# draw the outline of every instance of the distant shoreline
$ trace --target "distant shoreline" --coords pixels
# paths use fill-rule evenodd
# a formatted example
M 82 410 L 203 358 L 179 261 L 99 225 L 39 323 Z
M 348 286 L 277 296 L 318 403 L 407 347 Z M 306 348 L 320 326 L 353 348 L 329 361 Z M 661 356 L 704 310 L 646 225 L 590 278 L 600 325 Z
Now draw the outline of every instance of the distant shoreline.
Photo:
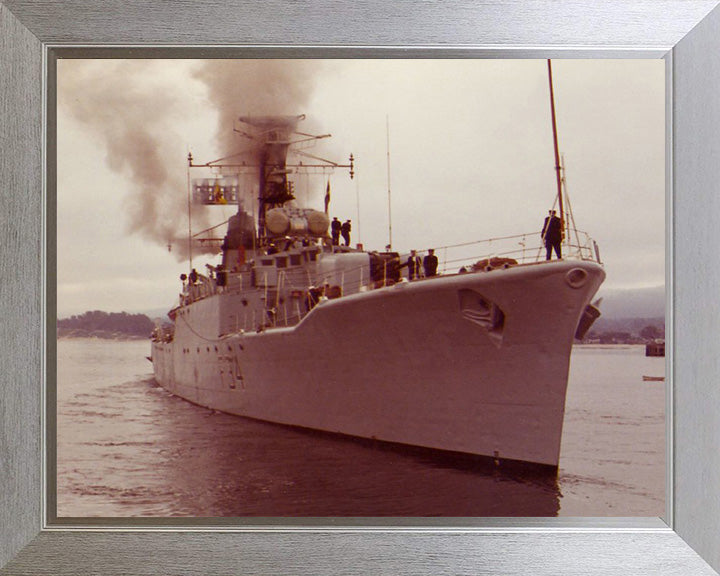
M 57 320 L 57 338 L 96 338 L 108 340 L 129 340 L 148 339 L 158 324 L 144 314 L 129 314 L 125 312 L 111 313 L 96 310 L 86 312 L 78 316 Z
M 58 330 L 57 340 L 69 340 L 94 339 L 124 341 L 149 340 L 149 335 L 140 335 L 109 331 L 89 331 L 78 329 L 72 330 Z

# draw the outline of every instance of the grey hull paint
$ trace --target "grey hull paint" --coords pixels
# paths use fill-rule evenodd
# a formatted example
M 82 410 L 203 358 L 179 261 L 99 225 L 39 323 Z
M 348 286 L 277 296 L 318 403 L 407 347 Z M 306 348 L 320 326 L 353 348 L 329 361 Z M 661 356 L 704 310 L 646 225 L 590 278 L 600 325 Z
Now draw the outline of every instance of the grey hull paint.
M 184 307 L 171 342 L 153 342 L 153 359 L 157 381 L 166 389 L 194 403 L 225 412 L 273 422 L 410 445 L 558 466 L 571 346 L 579 318 L 605 276 L 601 267 L 593 262 L 553 261 L 490 271 L 446 276 L 392 286 L 321 303 L 294 327 L 217 335 L 221 300 L 230 296 L 219 294 Z M 482 317 L 485 304 L 502 312 L 500 325 Z M 466 302 L 478 299 L 475 311 Z

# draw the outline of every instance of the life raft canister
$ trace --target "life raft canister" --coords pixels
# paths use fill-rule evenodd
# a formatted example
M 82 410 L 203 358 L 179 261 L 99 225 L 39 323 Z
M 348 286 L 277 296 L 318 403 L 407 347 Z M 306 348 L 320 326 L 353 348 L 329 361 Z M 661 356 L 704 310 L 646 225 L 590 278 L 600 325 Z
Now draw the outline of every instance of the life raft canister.
M 329 217 L 326 213 L 310 209 L 284 208 L 273 208 L 267 212 L 265 220 L 266 228 L 271 234 L 281 236 L 290 233 L 294 235 L 302 235 L 325 236 L 329 227 Z

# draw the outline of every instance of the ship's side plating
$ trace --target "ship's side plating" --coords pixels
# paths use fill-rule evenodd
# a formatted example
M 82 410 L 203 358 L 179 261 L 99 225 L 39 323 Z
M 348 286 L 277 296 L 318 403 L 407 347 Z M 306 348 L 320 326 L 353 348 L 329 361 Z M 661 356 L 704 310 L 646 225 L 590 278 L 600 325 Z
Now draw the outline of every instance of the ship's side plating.
M 555 261 L 408 282 L 321 302 L 294 327 L 223 333 L 220 313 L 225 294 L 214 295 L 176 309 L 175 334 L 171 342 L 155 341 L 152 347 L 157 380 L 163 387 L 197 404 L 253 418 L 393 442 L 556 466 L 558 462 L 571 346 L 580 317 L 605 276 L 601 266 L 591 261 Z

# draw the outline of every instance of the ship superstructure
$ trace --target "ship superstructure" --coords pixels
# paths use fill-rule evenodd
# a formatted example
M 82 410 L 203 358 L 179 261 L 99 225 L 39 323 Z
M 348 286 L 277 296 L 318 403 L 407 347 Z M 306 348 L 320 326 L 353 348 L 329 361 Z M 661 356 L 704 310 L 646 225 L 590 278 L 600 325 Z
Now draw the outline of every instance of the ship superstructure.
M 528 248 L 531 236 L 541 243 L 539 231 L 523 236 L 523 252 L 478 259 L 458 272 L 425 277 L 408 274 L 408 255 L 386 250 L 373 252 L 333 242 L 326 202 L 324 211 L 298 207 L 291 177 L 302 170 L 354 169 L 352 159 L 344 167 L 305 153 L 300 162 L 288 163 L 288 153 L 313 137 L 296 129 L 302 117 L 241 117 L 239 131 L 251 144 L 249 156 L 200 165 L 189 159 L 190 168 L 214 169 L 217 176 L 193 181 L 193 198 L 202 203 L 238 203 L 219 247 L 222 262 L 185 276 L 179 302 L 169 313 L 173 326 L 155 331 L 152 343 L 152 360 L 157 381 L 164 388 L 195 403 L 240 416 L 376 440 L 557 467 L 558 463 L 571 349 L 575 335 L 581 336 L 597 313 L 590 302 L 605 276 L 593 241 L 571 243 L 566 237 L 564 259 L 541 261 L 539 248 Z M 258 183 L 249 191 L 240 189 L 246 173 L 254 173 Z

